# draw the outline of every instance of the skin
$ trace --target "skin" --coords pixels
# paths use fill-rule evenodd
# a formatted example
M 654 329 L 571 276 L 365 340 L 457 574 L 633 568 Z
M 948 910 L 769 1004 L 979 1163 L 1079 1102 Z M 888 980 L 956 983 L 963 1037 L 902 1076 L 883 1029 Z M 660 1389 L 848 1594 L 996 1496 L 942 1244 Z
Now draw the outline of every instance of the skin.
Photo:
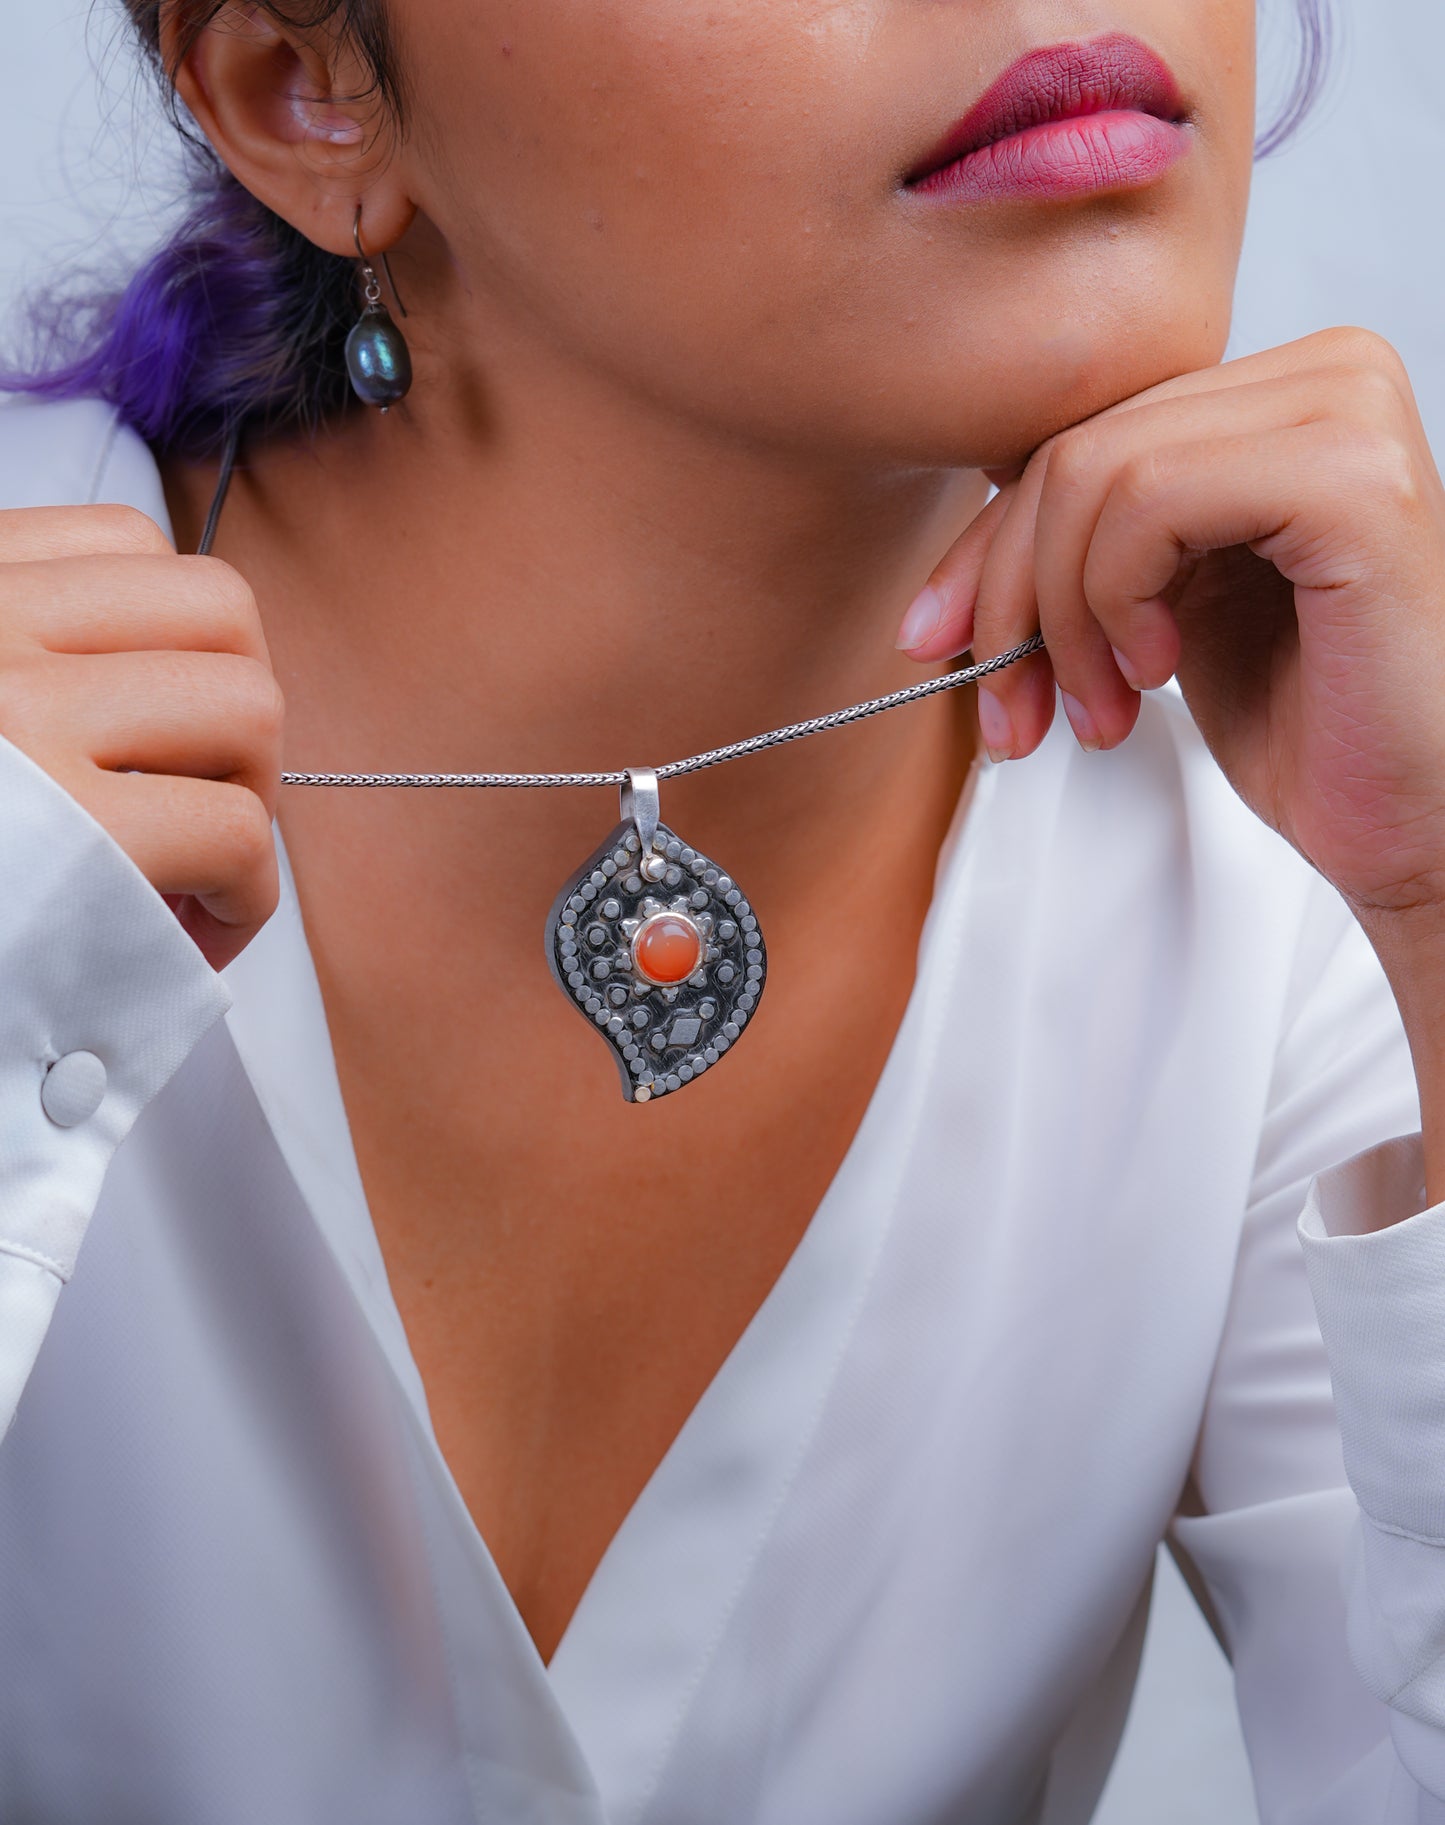
M 1347 893 L 1386 963 L 1419 1060 L 1433 1197 L 1445 1196 L 1445 1033 L 1433 1019 L 1445 958 L 1445 744 L 1430 733 L 1444 669 L 1445 504 L 1397 359 L 1378 340 L 1350 331 L 1221 370 L 1251 165 L 1254 0 L 767 0 L 397 0 L 410 131 L 378 114 L 347 46 L 230 9 L 177 76 L 200 126 L 243 183 L 323 246 L 348 254 L 358 198 L 368 250 L 391 249 L 417 372 L 412 396 L 388 417 L 352 415 L 308 443 L 251 446 L 212 560 L 175 557 L 147 524 L 116 510 L 0 516 L 0 725 L 108 825 L 219 966 L 240 950 L 275 905 L 274 808 L 291 855 L 367 1196 L 446 1459 L 544 1657 L 553 1652 L 606 1544 L 794 1249 L 847 1149 L 902 1019 L 939 850 L 979 737 L 965 694 L 668 787 L 663 812 L 746 882 L 769 936 L 768 1012 L 729 1067 L 652 1110 L 622 1109 L 608 1063 L 545 977 L 538 930 L 557 883 L 614 819 L 601 794 L 278 794 L 278 768 L 579 768 L 670 758 L 893 688 L 970 644 L 985 658 L 1042 625 L 1087 746 L 1126 739 L 1138 702 L 1109 649 L 1147 686 L 1177 670 L 1206 737 L 1240 792 Z M 899 180 L 1022 52 L 1116 30 L 1144 37 L 1173 67 L 1189 108 L 1189 154 L 1149 188 L 1047 202 L 930 207 Z M 977 702 L 987 744 L 1022 758 L 1041 740 L 1055 697 L 1049 659 L 1033 660 Z M 164 476 L 181 549 L 193 548 L 213 475 L 170 462 Z

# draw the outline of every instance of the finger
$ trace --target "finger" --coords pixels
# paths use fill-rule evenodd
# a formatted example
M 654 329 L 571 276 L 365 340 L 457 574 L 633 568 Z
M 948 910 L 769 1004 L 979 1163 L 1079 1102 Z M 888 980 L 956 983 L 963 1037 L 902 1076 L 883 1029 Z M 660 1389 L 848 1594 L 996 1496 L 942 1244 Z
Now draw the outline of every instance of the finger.
M 1058 698 L 1054 674 L 1046 652 L 1039 652 L 1017 661 L 977 686 L 977 713 L 979 737 L 990 758 L 996 761 L 1022 758 L 1033 752 L 1048 734 L 1056 711 Z
M 238 784 L 190 778 L 96 771 L 76 794 L 162 895 L 193 895 L 207 914 L 245 939 L 259 929 L 276 907 L 279 885 L 272 820 L 258 796 Z
M 1020 662 L 979 687 L 980 736 L 992 755 L 1022 757 L 1035 749 L 1053 723 L 1055 679 L 1070 721 L 1085 748 L 1117 745 L 1131 731 L 1138 714 L 1137 689 L 1164 683 L 1177 665 L 1179 636 L 1164 605 L 1138 605 L 1118 655 L 1088 609 L 1082 586 L 1083 563 L 1095 519 L 1116 468 L 1161 439 L 1213 435 L 1222 427 L 1264 429 L 1326 410 L 1317 377 L 1267 374 L 1244 387 L 1212 370 L 1199 396 L 1132 400 L 1127 414 L 1103 414 L 1043 445 L 1016 482 L 1006 485 L 941 562 L 929 582 L 937 613 L 927 637 L 904 645 L 918 658 L 948 657 L 971 644 L 975 659 L 989 659 L 1042 630 L 1049 657 Z
M 1162 685 L 1173 673 L 1178 661 L 1178 634 L 1167 608 L 1153 601 L 1136 604 L 1121 624 L 1097 619 L 1085 586 L 1084 572 L 1095 524 L 1114 478 L 1140 447 L 1147 448 L 1154 414 L 1140 414 L 1136 425 L 1104 428 L 1055 443 L 1041 491 L 1032 559 L 1038 618 L 1070 725 L 1085 750 L 1113 747 L 1126 738 L 1138 718 L 1140 689 Z M 1190 418 L 1188 408 L 1174 407 L 1174 416 Z
M 1009 484 L 940 564 L 929 584 L 942 608 L 927 640 L 901 643 L 922 658 L 942 657 L 971 644 L 978 659 L 1006 650 L 1034 629 L 1024 604 L 1030 592 L 1070 717 L 1086 746 L 1112 745 L 1127 734 L 1138 712 L 1132 688 L 1161 684 L 1178 665 L 1178 631 L 1165 603 L 1136 600 L 1112 641 L 1090 611 L 1082 580 L 1084 558 L 1113 474 L 1138 453 L 1165 441 L 1315 422 L 1332 416 L 1377 425 L 1417 417 L 1398 356 L 1376 336 L 1348 330 L 1323 333 L 1277 350 L 1165 383 L 1119 404 L 1043 447 L 1016 484 Z M 1026 753 L 1049 726 L 1052 693 L 1039 690 L 1043 666 L 1031 660 L 1000 675 L 980 696 L 980 724 L 986 744 Z
M 1338 425 L 1320 423 L 1282 428 L 1263 438 L 1222 439 L 1207 447 L 1165 448 L 1140 458 L 1121 474 L 1100 516 L 1086 566 L 1086 590 L 1102 622 L 1168 587 L 1184 554 L 1246 548 L 1271 563 L 1280 576 L 1279 599 L 1225 588 L 1188 603 L 1179 678 L 1204 734 L 1236 722 L 1248 693 L 1263 687 L 1283 640 L 1324 654 L 1327 668 L 1348 652 L 1351 668 L 1363 649 L 1360 611 L 1392 613 L 1380 569 L 1363 544 L 1361 522 L 1370 518 L 1374 496 L 1388 496 L 1399 483 L 1385 450 Z M 1247 762 L 1256 775 L 1251 791 L 1271 791 L 1268 743 Z M 1390 531 L 1388 549 L 1402 543 L 1394 511 L 1379 516 Z
M 1414 408 L 1413 392 L 1403 360 L 1389 342 L 1373 332 L 1354 327 L 1340 327 L 1313 333 L 1307 337 L 1206 369 L 1172 378 L 1105 409 L 1097 419 L 1126 414 L 1145 406 L 1215 393 L 1274 380 L 1328 382 L 1331 377 L 1364 371 L 1387 380 L 1398 401 Z
M 279 788 L 284 702 L 273 673 L 259 662 L 238 656 L 172 652 L 157 655 L 127 653 L 71 657 L 51 668 L 58 678 L 54 690 L 63 693 L 71 752 L 83 752 L 100 768 L 235 781 L 258 795 L 273 815 Z M 48 739 L 56 740 L 54 695 L 45 715 Z
M 1008 511 L 1017 489 L 1013 483 L 1000 490 L 984 507 L 946 553 L 904 616 L 896 644 L 920 663 L 952 658 L 967 650 L 972 643 L 977 586 L 991 544 Z
M 0 564 L 90 555 L 174 556 L 174 546 L 154 520 L 130 506 L 105 504 L 76 507 L 46 507 L 0 510 Z
M 999 491 L 946 554 L 906 616 L 897 643 L 919 661 L 952 658 L 974 646 L 976 659 L 995 656 L 994 650 L 979 651 L 974 621 L 980 584 L 990 560 L 993 543 L 1005 526 L 1013 524 L 1021 477 L 1003 481 Z M 996 761 L 1029 751 L 1046 732 L 1054 711 L 1054 687 L 1046 653 L 1016 663 L 977 690 L 978 741 Z M 1020 723 L 1028 733 L 1027 746 L 1021 745 L 1010 712 L 1004 709 L 996 692 L 1004 677 Z M 1028 633 L 1007 644 L 1020 644 Z
M 1013 492 L 1012 502 L 987 551 L 977 589 L 972 647 L 974 660 L 981 663 L 1017 646 L 1040 630 L 1033 576 L 1033 552 L 1039 506 L 1048 460 L 1047 450 L 1031 461 Z M 980 736 L 993 759 L 1021 758 L 1033 751 L 1047 734 L 1055 713 L 1056 697 L 1051 656 L 1045 652 L 1013 664 L 979 684 L 978 711 Z
M 0 573 L 7 623 L 18 626 L 51 652 L 84 653 L 168 649 L 235 653 L 269 664 L 269 655 L 254 595 L 237 570 L 218 559 L 187 556 L 101 556 L 90 555 L 7 566 Z
M 1160 448 L 1132 460 L 1116 475 L 1096 522 L 1085 563 L 1084 587 L 1093 612 L 1106 624 L 1123 624 L 1137 604 L 1157 599 L 1177 576 L 1182 556 L 1249 545 L 1300 587 L 1329 591 L 1345 580 L 1332 567 L 1325 537 L 1341 510 L 1358 498 L 1363 462 L 1352 464 L 1353 440 L 1331 425 L 1282 427 L 1266 437 L 1241 436 Z M 1315 485 L 1301 486 L 1307 475 Z
M 1178 666 L 1180 647 L 1178 628 L 1168 606 L 1153 593 L 1130 601 L 1111 595 L 1104 613 L 1088 594 L 1084 568 L 1100 514 L 1118 477 L 1162 447 L 1208 449 L 1217 442 L 1263 437 L 1282 427 L 1321 423 L 1336 415 L 1350 422 L 1366 423 L 1377 405 L 1373 388 L 1345 379 L 1322 389 L 1317 376 L 1291 376 L 1232 390 L 1147 405 L 1122 416 L 1096 419 L 1059 436 L 1049 450 L 1035 537 L 1035 578 L 1041 626 L 1071 720 L 1084 745 L 1111 747 L 1130 733 L 1137 715 L 1136 690 L 1161 686 Z
M 229 926 L 214 917 L 195 897 L 188 895 L 173 895 L 164 897 L 182 928 L 191 938 L 213 969 L 222 971 L 245 947 L 260 928 L 257 924 L 246 927 Z
M 1212 434 L 1228 424 L 1266 428 L 1278 422 L 1300 421 L 1327 410 L 1332 393 L 1321 391 L 1317 378 L 1265 376 L 1249 386 L 1219 378 L 1227 371 L 1219 368 L 1199 378 L 1206 391 L 1194 400 L 1140 395 L 1044 444 L 1020 475 L 1004 481 L 998 492 L 944 556 L 904 618 L 897 644 L 920 662 L 952 657 L 975 644 L 977 602 L 986 565 L 1003 580 L 1002 555 L 1020 561 L 1030 548 L 1046 479 L 1054 477 L 1045 519 L 1051 523 L 1069 497 L 1088 492 L 1095 509 L 1107 485 L 1110 458 L 1117 464 L 1151 442 Z M 1088 521 L 1074 527 L 1076 552 L 1081 565 L 1088 534 Z M 1036 631 L 1022 610 L 1009 615 L 1001 608 L 1009 627 Z M 1004 586 L 1005 597 L 1032 594 L 1020 575 Z M 1001 637 L 1001 651 L 1017 642 Z

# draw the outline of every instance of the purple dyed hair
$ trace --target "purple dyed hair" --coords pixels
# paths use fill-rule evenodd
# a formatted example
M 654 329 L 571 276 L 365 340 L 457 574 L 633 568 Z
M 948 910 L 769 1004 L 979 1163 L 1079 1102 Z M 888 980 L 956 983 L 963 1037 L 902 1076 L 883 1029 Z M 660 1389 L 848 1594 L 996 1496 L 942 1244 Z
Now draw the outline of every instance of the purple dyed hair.
M 106 400 L 158 451 L 199 458 L 217 451 L 234 428 L 309 428 L 356 405 L 344 367 L 343 344 L 360 306 L 353 262 L 319 249 L 245 190 L 176 116 L 195 158 L 192 207 L 176 231 L 120 291 L 90 301 L 60 300 L 34 314 L 39 343 L 36 358 L 19 371 L 0 372 L 0 389 L 51 399 L 90 397 Z M 369 72 L 377 100 L 400 124 L 403 93 L 381 0 L 262 0 L 266 10 L 296 28 L 340 30 Z M 1328 45 L 1325 0 L 1297 0 L 1304 47 L 1292 89 L 1256 148 L 1261 157 L 1276 152 L 1305 117 L 1322 84 Z M 221 7 L 224 0 L 177 0 L 176 30 L 162 53 L 161 0 L 123 0 L 176 112 L 170 74 Z
M 234 427 L 307 428 L 355 405 L 344 365 L 344 341 L 360 310 L 355 264 L 318 248 L 244 189 L 181 117 L 170 75 L 221 8 L 224 0 L 175 0 L 163 49 L 161 22 L 163 0 L 122 0 L 150 59 L 193 160 L 190 207 L 175 232 L 119 291 L 94 297 L 42 299 L 33 314 L 36 356 L 19 371 L 0 371 L 0 389 L 51 399 L 86 397 L 105 399 L 158 451 L 201 457 L 218 450 Z M 336 30 L 359 53 L 377 101 L 400 125 L 403 94 L 380 0 L 265 0 L 265 10 L 299 30 Z
M 1300 126 L 1317 99 L 1324 81 L 1329 51 L 1329 0 L 1295 0 L 1302 37 L 1302 48 L 1293 83 L 1276 118 L 1262 134 L 1256 144 L 1256 157 L 1269 157 L 1280 149 Z

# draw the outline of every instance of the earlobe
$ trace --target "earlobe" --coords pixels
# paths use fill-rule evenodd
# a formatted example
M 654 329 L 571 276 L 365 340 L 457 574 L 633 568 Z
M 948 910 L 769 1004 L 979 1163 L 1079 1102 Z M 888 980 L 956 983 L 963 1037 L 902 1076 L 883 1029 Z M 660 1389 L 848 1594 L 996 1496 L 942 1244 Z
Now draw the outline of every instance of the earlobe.
M 314 243 L 333 253 L 350 256 L 357 198 L 365 196 L 369 245 L 379 254 L 401 239 L 415 212 L 391 160 L 391 124 L 349 45 L 327 42 L 287 29 L 261 7 L 227 4 L 189 44 L 178 41 L 173 17 L 161 45 L 178 93 L 220 159 L 242 185 Z

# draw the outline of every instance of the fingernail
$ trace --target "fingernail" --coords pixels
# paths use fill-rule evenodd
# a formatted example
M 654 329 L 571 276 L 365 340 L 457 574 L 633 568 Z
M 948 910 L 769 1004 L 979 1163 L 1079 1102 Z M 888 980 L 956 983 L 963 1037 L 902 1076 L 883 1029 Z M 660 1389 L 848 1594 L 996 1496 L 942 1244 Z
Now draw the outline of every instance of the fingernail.
M 999 699 L 985 687 L 980 686 L 977 693 L 977 715 L 981 734 L 990 759 L 996 763 L 1012 758 L 1015 743 L 1014 731 L 1008 711 Z
M 1110 648 L 1120 672 L 1134 691 L 1142 691 L 1144 687 L 1142 680 L 1129 657 L 1115 646 Z
M 1060 696 L 1070 724 L 1081 747 L 1090 752 L 1098 750 L 1102 744 L 1102 737 L 1090 714 L 1080 702 L 1067 693 L 1061 691 Z
M 908 651 L 924 644 L 940 627 L 944 618 L 945 602 L 939 591 L 929 584 L 918 595 L 907 610 L 900 626 L 896 642 L 897 649 Z

